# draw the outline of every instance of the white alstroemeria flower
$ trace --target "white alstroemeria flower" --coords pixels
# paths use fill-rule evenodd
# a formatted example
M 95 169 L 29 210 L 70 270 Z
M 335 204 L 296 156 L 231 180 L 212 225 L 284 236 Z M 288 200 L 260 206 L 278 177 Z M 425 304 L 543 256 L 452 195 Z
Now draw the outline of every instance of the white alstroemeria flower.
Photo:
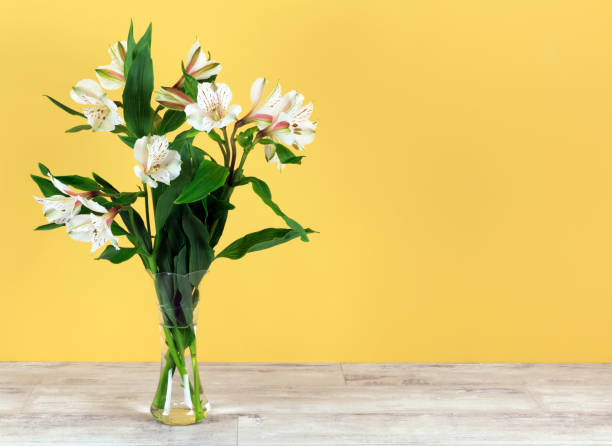
M 93 214 L 80 214 L 70 219 L 66 224 L 66 228 L 69 236 L 75 240 L 92 243 L 92 253 L 104 245 L 109 241 L 119 251 L 118 240 L 111 231 L 111 225 L 113 220 L 119 211 L 119 207 L 115 207 L 108 212 L 101 216 Z
M 197 80 L 201 81 L 209 79 L 220 72 L 222 68 L 221 64 L 213 60 L 209 60 L 206 54 L 202 51 L 198 38 L 191 48 L 187 57 L 187 62 L 185 68 L 185 72 L 186 72 Z M 173 87 L 182 88 L 184 81 L 184 75 L 181 75 L 181 77 Z
M 109 47 L 109 53 L 111 56 L 111 64 L 99 67 L 95 70 L 98 79 L 103 88 L 110 90 L 119 89 L 125 85 L 124 70 L 124 65 L 127 49 L 127 41 L 120 41 Z
M 94 131 L 110 131 L 114 130 L 116 125 L 124 124 L 123 120 L 117 112 L 117 105 L 107 97 L 97 82 L 89 79 L 83 79 L 71 90 L 70 95 L 75 102 L 89 106 L 84 109 L 84 113 L 88 120 L 88 122 Z
M 230 105 L 232 98 L 232 94 L 230 88 L 225 84 L 221 84 L 201 83 L 198 87 L 197 103 L 187 105 L 185 108 L 186 117 L 188 123 L 198 130 L 208 132 L 213 128 L 222 128 L 236 120 L 238 115 L 241 111 L 241 107 L 237 105 Z
M 280 171 L 281 171 L 285 168 L 286 164 L 281 163 L 280 159 L 277 152 L 276 153 L 276 148 L 273 144 L 269 144 L 264 146 L 264 150 L 266 159 L 269 163 L 275 163 Z
M 250 92 L 250 97 L 252 104 L 252 109 L 239 121 L 243 124 L 251 122 L 256 122 L 260 130 L 268 126 L 272 121 L 274 116 L 273 116 L 282 98 L 280 85 L 278 82 L 274 89 L 263 102 L 260 107 L 259 105 L 263 96 L 263 92 L 267 82 L 265 78 L 257 78 L 252 85 Z
M 145 183 L 149 185 L 153 188 L 157 187 L 157 181 L 161 182 L 167 185 L 173 180 L 179 176 L 181 169 L 181 159 L 180 155 L 177 151 L 168 149 L 169 143 L 165 135 L 162 136 L 154 135 L 140 138 L 134 143 L 134 156 L 139 164 L 134 167 L 135 174 Z
M 304 97 L 296 92 L 292 91 L 287 94 L 271 108 L 265 109 L 260 113 L 263 116 L 271 115 L 272 119 L 270 123 L 260 131 L 262 137 L 270 137 L 284 144 L 292 146 L 302 151 L 305 146 L 313 141 L 316 129 L 316 123 L 311 122 L 309 119 L 313 111 L 313 107 L 312 103 L 302 106 Z M 259 128 L 261 128 L 265 121 L 260 121 Z
M 194 103 L 195 101 L 193 100 L 183 92 L 176 88 L 166 87 L 162 87 L 162 90 L 156 91 L 156 101 L 160 104 L 170 109 L 176 110 L 183 111 L 187 105 Z
M 99 191 L 93 191 L 78 193 L 49 174 L 47 175 L 55 187 L 61 192 L 67 195 L 55 195 L 43 198 L 37 197 L 33 197 L 36 201 L 43 205 L 43 213 L 49 223 L 64 224 L 79 213 L 82 205 L 95 212 L 106 213 L 106 208 L 92 200 L 95 196 L 99 195 Z

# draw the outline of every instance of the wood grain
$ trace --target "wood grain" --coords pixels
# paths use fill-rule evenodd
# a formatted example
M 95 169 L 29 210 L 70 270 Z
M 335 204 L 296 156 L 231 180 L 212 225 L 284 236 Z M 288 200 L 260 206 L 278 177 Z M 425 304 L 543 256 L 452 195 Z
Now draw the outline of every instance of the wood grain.
M 201 424 L 184 427 L 168 427 L 153 421 L 148 410 L 158 375 L 158 363 L 20 363 L 0 362 L 0 445 L 201 445 L 293 445 L 297 446 L 416 445 L 473 446 L 546 445 L 612 445 L 612 365 L 606 364 L 284 364 L 202 363 L 200 371 L 212 409 L 208 418 Z

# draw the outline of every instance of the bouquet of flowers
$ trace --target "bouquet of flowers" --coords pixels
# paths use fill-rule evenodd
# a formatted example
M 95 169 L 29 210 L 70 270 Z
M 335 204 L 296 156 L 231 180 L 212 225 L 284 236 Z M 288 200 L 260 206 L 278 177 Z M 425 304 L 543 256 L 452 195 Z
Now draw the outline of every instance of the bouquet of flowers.
M 205 418 L 209 406 L 203 393 L 196 360 L 196 314 L 200 282 L 215 258 L 239 259 L 248 253 L 269 248 L 297 238 L 306 241 L 312 232 L 284 213 L 273 200 L 270 189 L 263 180 L 245 174 L 245 163 L 249 155 L 260 147 L 266 160 L 282 170 L 288 164 L 300 165 L 303 157 L 294 153 L 313 141 L 317 123 L 310 122 L 313 104 L 303 105 L 303 96 L 294 90 L 282 95 L 278 83 L 264 100 L 265 78 L 257 78 L 250 89 L 251 109 L 243 114 L 240 106 L 232 103 L 232 92 L 227 84 L 216 82 L 223 66 L 203 51 L 198 40 L 191 48 L 175 83 L 155 91 L 156 106 L 151 105 L 154 83 L 151 49 L 151 28 L 151 24 L 143 36 L 136 42 L 131 25 L 126 41 L 120 41 L 110 46 L 111 64 L 96 68 L 97 81 L 83 78 L 72 89 L 69 96 L 84 109 L 78 111 L 47 95 L 51 102 L 69 114 L 85 119 L 86 123 L 67 129 L 69 133 L 85 131 L 116 133 L 121 142 L 133 150 L 135 161 L 134 171 L 139 183 L 133 191 L 120 191 L 102 176 L 56 175 L 39 163 L 42 176 L 31 175 L 43 195 L 34 199 L 41 204 L 48 223 L 35 228 L 41 230 L 64 228 L 73 240 L 91 243 L 93 252 L 105 246 L 97 258 L 119 264 L 137 255 L 153 278 L 158 302 L 163 343 L 161 372 L 151 411 L 156 420 L 169 424 L 190 424 Z M 234 188 L 248 185 L 260 200 L 285 222 L 286 227 L 264 229 L 245 235 L 220 250 L 216 249 L 233 206 L 230 201 Z M 123 90 L 121 100 L 111 100 L 103 90 Z M 144 218 L 133 206 L 141 198 L 144 202 Z M 206 150 L 194 141 L 201 134 L 205 134 Z M 213 157 L 209 145 L 219 148 Z

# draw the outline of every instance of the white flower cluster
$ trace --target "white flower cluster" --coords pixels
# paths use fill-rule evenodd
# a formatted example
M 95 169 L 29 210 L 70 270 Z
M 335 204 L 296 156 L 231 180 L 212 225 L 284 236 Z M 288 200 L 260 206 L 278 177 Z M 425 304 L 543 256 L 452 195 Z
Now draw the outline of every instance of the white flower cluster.
M 301 150 L 314 139 L 317 124 L 309 121 L 313 110 L 313 104 L 302 105 L 305 97 L 294 90 L 282 95 L 279 83 L 266 98 L 262 100 L 266 82 L 264 78 L 257 78 L 250 89 L 251 110 L 240 118 L 242 108 L 238 105 L 232 105 L 232 92 L 227 84 L 214 82 L 222 67 L 203 52 L 198 40 L 189 50 L 183 76 L 171 87 L 164 87 L 156 92 L 156 99 L 160 107 L 185 112 L 185 121 L 198 131 L 207 132 L 224 128 L 234 122 L 236 127 L 252 124 L 257 127 L 257 139 L 265 144 L 264 153 L 268 162 L 275 163 L 281 171 L 285 167 L 277 150 L 277 145 L 286 145 Z M 77 192 L 48 174 L 50 181 L 61 194 L 36 199 L 43 207 L 43 213 L 50 223 L 65 226 L 72 239 L 92 242 L 92 252 L 109 242 L 118 250 L 117 239 L 112 233 L 110 226 L 120 207 L 108 210 L 92 199 L 101 191 Z M 71 90 L 70 95 L 74 101 L 85 106 L 82 112 L 93 131 L 117 132 L 117 127 L 125 123 L 118 111 L 121 104 L 110 99 L 103 89 L 116 90 L 125 86 L 124 65 L 127 53 L 127 41 L 119 41 L 109 48 L 111 63 L 95 70 L 98 81 L 83 78 Z M 159 182 L 168 185 L 180 175 L 182 161 L 179 153 L 171 148 L 166 135 L 148 135 L 135 140 L 133 147 L 137 164 L 133 170 L 143 184 L 156 188 Z M 79 215 L 82 205 L 94 212 Z M 186 77 L 190 77 L 191 87 L 188 95 Z M 124 127 L 118 130 L 130 133 Z M 196 90 L 193 79 L 198 81 Z
M 111 225 L 114 218 L 118 214 L 118 209 L 114 208 L 109 211 L 103 206 L 92 199 L 99 195 L 99 191 L 82 192 L 78 193 L 48 173 L 49 180 L 61 194 L 53 195 L 45 198 L 34 197 L 43 207 L 43 213 L 49 223 L 65 225 L 68 233 L 73 239 L 92 243 L 92 253 L 109 241 L 118 250 L 118 239 L 111 232 Z M 92 211 L 103 214 L 99 215 L 92 213 L 78 214 L 83 206 Z

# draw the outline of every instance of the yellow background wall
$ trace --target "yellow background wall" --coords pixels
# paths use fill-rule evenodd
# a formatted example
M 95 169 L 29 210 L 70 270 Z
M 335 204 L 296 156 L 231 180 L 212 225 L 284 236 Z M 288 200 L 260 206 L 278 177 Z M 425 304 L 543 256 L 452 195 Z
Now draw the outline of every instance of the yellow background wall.
M 108 64 L 107 45 L 126 36 L 131 16 L 139 36 L 152 20 L 156 87 L 172 83 L 196 35 L 224 66 L 221 79 L 231 85 L 237 103 L 249 108 L 248 91 L 255 76 L 280 79 L 285 89 L 296 88 L 313 102 L 320 129 L 303 165 L 280 174 L 257 153 L 246 165 L 250 173 L 268 180 L 276 200 L 289 215 L 321 232 L 308 245 L 296 242 L 235 261 L 219 260 L 204 283 L 200 320 L 200 358 L 213 361 L 612 361 L 612 56 L 611 3 L 606 1 L 316 1 L 237 2 L 7 2 L 0 17 L 2 162 L 0 360 L 158 360 L 159 346 L 152 286 L 137 259 L 120 266 L 94 261 L 87 244 L 71 241 L 63 231 L 33 232 L 32 228 L 44 222 L 39 205 L 30 198 L 37 190 L 28 177 L 40 160 L 58 174 L 97 172 L 128 191 L 136 188 L 132 152 L 110 134 L 62 133 L 82 121 L 56 109 L 41 96 L 44 92 L 70 104 L 69 88 L 81 78 L 93 78 L 96 65 Z M 249 231 L 283 223 L 244 188 L 234 195 L 237 207 L 220 247 Z M 199 144 L 214 149 L 203 136 Z

